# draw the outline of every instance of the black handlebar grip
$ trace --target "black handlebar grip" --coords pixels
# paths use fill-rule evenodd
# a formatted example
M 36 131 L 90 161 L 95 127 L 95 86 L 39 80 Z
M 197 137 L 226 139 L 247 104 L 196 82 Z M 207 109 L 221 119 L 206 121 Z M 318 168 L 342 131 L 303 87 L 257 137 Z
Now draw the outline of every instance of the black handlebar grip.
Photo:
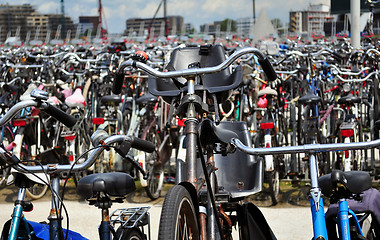
M 55 118 L 59 121 L 65 125 L 70 128 L 74 126 L 76 124 L 77 120 L 76 118 L 66 113 L 60 109 L 57 108 L 52 105 L 47 103 L 47 108 L 43 110 L 48 114 Z
M 113 80 L 112 91 L 115 94 L 120 94 L 121 92 L 122 87 L 123 85 L 124 79 L 124 75 L 121 71 L 121 74 L 120 72 L 116 72 L 114 82 Z
M 151 142 L 137 138 L 133 137 L 131 141 L 131 147 L 145 152 L 152 153 L 154 150 L 155 152 L 155 144 L 154 144 Z
M 259 62 L 269 81 L 273 81 L 277 79 L 277 75 L 271 64 L 268 59 L 269 58 L 264 58 L 263 60 L 259 60 Z

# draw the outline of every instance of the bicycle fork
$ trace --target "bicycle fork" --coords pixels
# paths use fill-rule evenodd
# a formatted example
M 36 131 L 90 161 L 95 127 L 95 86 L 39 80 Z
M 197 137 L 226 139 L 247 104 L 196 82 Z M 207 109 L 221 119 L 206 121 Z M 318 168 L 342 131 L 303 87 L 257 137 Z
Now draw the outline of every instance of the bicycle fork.
M 26 191 L 26 188 L 20 188 L 18 194 L 17 200 L 17 204 L 15 205 L 12 217 L 12 221 L 8 240 L 16 240 L 20 224 L 21 223 L 25 220 L 23 216 L 23 210 L 22 201 L 24 200 Z
M 327 240 L 328 238 L 327 234 L 325 217 L 323 199 L 321 195 L 321 191 L 318 184 L 318 170 L 316 158 L 314 154 L 310 154 L 310 176 L 311 182 L 310 199 L 312 216 L 313 224 L 314 240 Z

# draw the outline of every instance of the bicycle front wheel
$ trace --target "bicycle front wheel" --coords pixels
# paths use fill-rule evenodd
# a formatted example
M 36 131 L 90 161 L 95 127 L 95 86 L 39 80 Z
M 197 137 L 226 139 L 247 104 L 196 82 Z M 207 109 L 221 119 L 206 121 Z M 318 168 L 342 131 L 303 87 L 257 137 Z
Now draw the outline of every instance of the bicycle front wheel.
M 191 240 L 199 240 L 199 235 L 197 218 L 195 210 L 194 205 L 191 198 L 189 193 L 186 188 L 180 185 L 175 185 L 170 189 L 165 198 L 161 214 L 158 239 L 167 240 Z

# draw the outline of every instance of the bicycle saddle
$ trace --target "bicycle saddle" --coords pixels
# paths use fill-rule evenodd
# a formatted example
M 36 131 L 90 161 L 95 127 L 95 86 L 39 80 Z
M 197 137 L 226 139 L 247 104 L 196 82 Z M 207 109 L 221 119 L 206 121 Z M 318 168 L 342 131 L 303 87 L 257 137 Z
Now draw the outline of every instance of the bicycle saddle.
M 310 92 L 303 96 L 304 97 L 299 98 L 298 102 L 302 104 L 307 104 L 318 103 L 322 100 L 321 99 L 319 96 L 315 95 L 314 94 Z
M 85 105 L 86 107 L 86 102 L 83 95 L 82 94 L 82 90 L 79 88 L 77 88 L 72 95 L 66 98 L 65 103 L 70 107 L 79 107 L 84 108 Z
M 331 196 L 338 183 L 343 185 L 350 193 L 354 194 L 358 194 L 372 187 L 372 181 L 370 176 L 367 172 L 359 171 L 354 171 L 344 172 L 340 170 L 333 170 L 332 173 L 324 175 L 318 179 L 319 185 L 321 189 L 323 194 L 327 196 Z
M 260 97 L 266 95 L 277 96 L 278 94 L 276 90 L 269 88 L 271 87 L 267 87 L 264 89 L 259 91 L 257 95 L 257 97 Z
M 123 197 L 128 194 L 136 190 L 135 183 L 133 179 L 129 174 L 120 172 L 111 172 L 109 173 L 104 173 L 92 174 L 84 177 L 78 182 L 77 189 L 77 193 L 81 196 L 86 199 L 96 198 L 99 193 L 104 193 L 110 196 L 115 197 Z
M 151 103 L 153 104 L 157 102 L 158 101 L 157 97 L 152 95 L 153 94 L 148 93 L 144 95 L 138 98 L 137 97 L 136 103 L 140 105 L 145 105 Z
M 339 104 L 350 104 L 359 103 L 361 102 L 361 98 L 353 95 L 350 93 L 349 95 L 339 98 L 338 103 Z
M 116 104 L 116 105 L 122 102 L 122 100 L 120 96 L 116 95 L 105 95 L 107 96 L 103 96 L 100 101 L 103 104 Z
M 239 138 L 237 134 L 229 129 L 222 126 L 223 124 L 216 125 L 214 122 L 208 119 L 204 119 L 200 124 L 200 128 L 199 131 L 200 135 L 200 139 L 203 146 L 204 146 L 209 143 L 221 143 L 228 144 L 232 138 Z

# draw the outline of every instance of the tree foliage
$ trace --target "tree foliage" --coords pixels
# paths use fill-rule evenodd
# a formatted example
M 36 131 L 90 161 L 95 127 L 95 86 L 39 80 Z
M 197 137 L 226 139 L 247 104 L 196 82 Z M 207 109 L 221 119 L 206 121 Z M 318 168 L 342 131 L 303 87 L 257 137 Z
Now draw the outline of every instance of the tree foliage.
M 232 20 L 233 19 L 226 18 L 225 20 L 221 21 L 220 25 L 220 29 L 222 32 L 226 32 L 227 30 L 228 25 L 231 20 L 231 27 L 230 31 L 233 32 L 235 32 L 237 29 L 237 25 L 236 21 Z

